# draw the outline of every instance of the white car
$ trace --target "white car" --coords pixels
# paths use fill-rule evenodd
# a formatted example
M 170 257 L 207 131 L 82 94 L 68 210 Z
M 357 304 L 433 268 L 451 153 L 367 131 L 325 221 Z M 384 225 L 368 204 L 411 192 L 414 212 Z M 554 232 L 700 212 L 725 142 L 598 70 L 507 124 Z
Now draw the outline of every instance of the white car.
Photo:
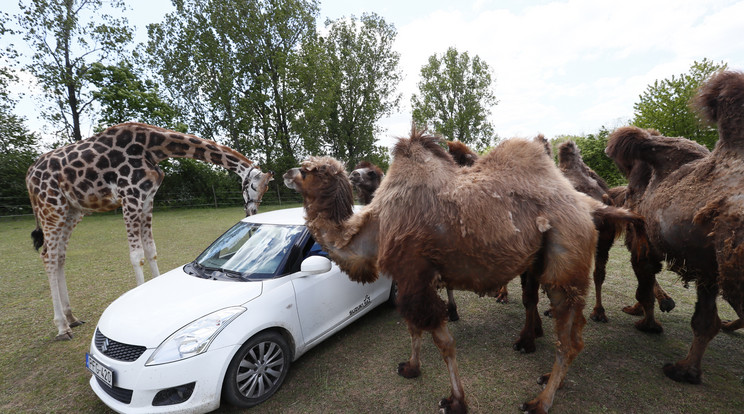
M 320 251 L 304 224 L 304 209 L 292 208 L 253 215 L 242 220 L 220 237 L 194 261 L 151 280 L 118 297 L 102 314 L 86 357 L 86 367 L 93 373 L 89 384 L 100 399 L 115 411 L 123 413 L 207 412 L 218 408 L 222 399 L 235 406 L 248 407 L 261 403 L 273 395 L 285 379 L 291 363 L 308 350 L 380 304 L 395 301 L 396 290 L 390 279 L 382 277 L 370 285 L 353 282 Z

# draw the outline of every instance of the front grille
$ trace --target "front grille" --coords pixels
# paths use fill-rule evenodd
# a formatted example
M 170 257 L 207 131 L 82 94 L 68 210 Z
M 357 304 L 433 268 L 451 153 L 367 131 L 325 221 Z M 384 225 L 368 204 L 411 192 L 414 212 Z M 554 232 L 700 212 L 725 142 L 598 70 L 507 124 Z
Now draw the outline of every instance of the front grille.
M 125 344 L 121 343 L 106 337 L 97 328 L 95 335 L 95 344 L 96 348 L 109 358 L 127 362 L 132 362 L 139 358 L 145 351 L 147 347 Z
M 102 389 L 113 398 L 125 404 L 130 404 L 131 402 L 133 392 L 134 391 L 117 387 L 111 387 L 100 379 L 96 377 L 97 382 Z

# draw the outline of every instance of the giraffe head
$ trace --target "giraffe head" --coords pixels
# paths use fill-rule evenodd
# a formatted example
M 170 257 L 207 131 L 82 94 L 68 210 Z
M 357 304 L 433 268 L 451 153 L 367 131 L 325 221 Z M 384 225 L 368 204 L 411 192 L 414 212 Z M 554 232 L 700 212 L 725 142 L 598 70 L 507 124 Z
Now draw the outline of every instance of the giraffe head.
M 244 178 L 242 185 L 243 198 L 245 203 L 244 206 L 246 217 L 257 213 L 258 208 L 262 200 L 263 195 L 267 191 L 269 182 L 273 180 L 274 171 L 270 171 L 263 173 L 257 168 L 252 168 Z

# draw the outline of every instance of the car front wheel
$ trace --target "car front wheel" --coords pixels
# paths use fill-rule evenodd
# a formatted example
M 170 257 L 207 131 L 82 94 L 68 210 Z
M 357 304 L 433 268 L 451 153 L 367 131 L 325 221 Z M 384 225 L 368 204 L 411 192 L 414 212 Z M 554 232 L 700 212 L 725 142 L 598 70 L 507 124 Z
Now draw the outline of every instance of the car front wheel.
M 233 358 L 228 367 L 223 386 L 223 397 L 231 404 L 237 407 L 245 408 L 254 406 L 263 402 L 272 396 L 279 388 L 283 382 L 290 368 L 291 356 L 290 350 L 286 340 L 277 332 L 263 332 L 251 338 L 240 348 Z

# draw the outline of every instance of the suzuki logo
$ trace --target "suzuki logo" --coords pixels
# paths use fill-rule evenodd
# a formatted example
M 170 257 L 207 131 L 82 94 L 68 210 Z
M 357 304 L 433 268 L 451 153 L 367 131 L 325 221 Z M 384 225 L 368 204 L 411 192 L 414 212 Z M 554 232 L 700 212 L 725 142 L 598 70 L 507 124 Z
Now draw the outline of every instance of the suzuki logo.
M 103 343 L 101 347 L 101 351 L 105 353 L 107 351 L 110 344 L 110 342 L 108 338 L 106 338 L 103 342 Z

